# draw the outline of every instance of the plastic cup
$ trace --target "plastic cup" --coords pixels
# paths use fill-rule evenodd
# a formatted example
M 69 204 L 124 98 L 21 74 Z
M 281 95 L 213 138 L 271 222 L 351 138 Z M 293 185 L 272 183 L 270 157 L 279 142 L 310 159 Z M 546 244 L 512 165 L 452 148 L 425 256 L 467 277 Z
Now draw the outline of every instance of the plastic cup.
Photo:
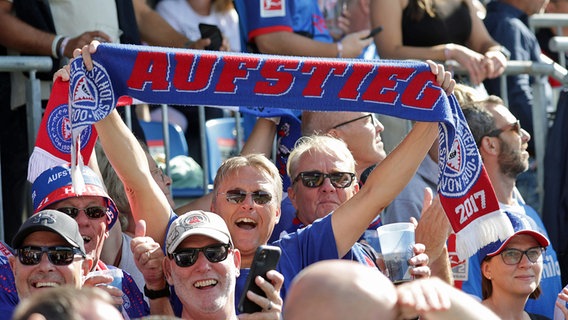
M 345 4 L 345 0 L 323 0 L 323 8 L 322 13 L 327 26 L 328 30 L 334 39 L 340 38 L 343 32 L 339 27 L 338 23 L 338 19 L 342 14 Z
M 414 256 L 413 247 L 415 242 L 414 231 L 414 225 L 411 223 L 394 223 L 380 226 L 377 230 L 382 256 L 387 271 L 387 275 L 392 282 L 396 284 L 412 280 L 412 276 L 410 272 L 411 267 L 408 261 Z
M 113 277 L 113 281 L 107 284 L 106 285 L 115 287 L 121 290 L 122 290 L 122 281 L 124 276 L 123 273 L 122 269 L 116 268 L 109 268 L 111 269 L 93 271 L 89 272 L 87 276 L 87 279 L 91 277 L 102 275 L 112 276 Z M 122 306 L 117 306 L 117 307 L 121 312 L 122 310 Z

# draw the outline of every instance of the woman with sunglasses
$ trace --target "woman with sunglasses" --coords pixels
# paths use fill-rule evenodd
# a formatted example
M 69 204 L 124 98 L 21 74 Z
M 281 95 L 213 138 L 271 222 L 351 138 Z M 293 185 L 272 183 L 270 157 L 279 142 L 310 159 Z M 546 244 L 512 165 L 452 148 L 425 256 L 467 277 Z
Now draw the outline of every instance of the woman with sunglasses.
M 514 234 L 503 241 L 498 240 L 486 246 L 479 251 L 478 255 L 481 261 L 483 304 L 489 308 L 503 319 L 531 319 L 536 320 L 549 318 L 540 315 L 529 313 L 524 310 L 528 298 L 537 299 L 541 294 L 540 284 L 543 268 L 543 254 L 550 241 L 542 234 L 534 229 L 527 219 L 519 215 L 506 213 L 513 227 Z

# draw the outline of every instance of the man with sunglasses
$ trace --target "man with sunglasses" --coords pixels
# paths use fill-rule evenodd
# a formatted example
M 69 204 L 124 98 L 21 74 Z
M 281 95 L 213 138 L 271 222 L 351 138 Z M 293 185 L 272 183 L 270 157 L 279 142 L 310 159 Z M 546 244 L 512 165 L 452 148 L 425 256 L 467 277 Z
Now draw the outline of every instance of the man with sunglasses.
M 197 210 L 188 212 L 174 220 L 168 230 L 166 241 L 166 250 L 167 256 L 163 260 L 163 269 L 168 283 L 173 286 L 183 306 L 182 319 L 237 319 L 235 305 L 235 290 L 236 280 L 239 275 L 241 256 L 239 250 L 234 247 L 230 233 L 225 222 L 218 214 Z M 263 311 L 273 314 L 275 319 L 279 319 L 282 306 L 282 300 L 279 295 L 279 289 L 283 281 L 282 276 L 273 271 L 269 271 L 268 276 L 274 287 L 264 280 L 260 285 L 269 295 L 265 298 L 252 293 L 254 301 L 265 307 Z
M 288 190 L 288 195 L 296 209 L 297 221 L 295 225 L 296 229 L 309 225 L 335 211 L 339 206 L 353 197 L 359 190 L 355 170 L 355 162 L 351 153 L 343 141 L 329 136 L 319 135 L 301 137 L 289 157 L 287 168 L 288 174 L 292 179 L 292 183 Z M 373 265 L 376 258 L 373 250 L 357 241 L 344 259 L 356 260 L 369 265 Z M 420 275 L 426 269 L 418 268 L 413 273 Z M 423 252 L 416 248 L 415 253 L 419 254 Z
M 474 137 L 484 164 L 497 196 L 501 209 L 528 220 L 532 224 L 533 229 L 548 237 L 546 230 L 538 213 L 533 208 L 526 204 L 515 186 L 517 176 L 528 169 L 529 163 L 528 142 L 531 138 L 528 132 L 521 127 L 520 123 L 504 104 L 503 100 L 495 96 L 490 96 L 484 100 L 462 106 L 464 115 Z M 529 299 L 525 307 L 526 311 L 546 316 L 552 319 L 556 298 L 561 289 L 560 269 L 556 253 L 551 245 L 546 248 L 543 260 L 544 265 L 541 282 L 542 294 L 538 299 Z M 480 262 L 475 255 L 467 261 L 468 267 L 467 281 L 464 281 L 461 287 L 464 291 L 482 297 Z
M 82 277 L 86 276 L 93 263 L 93 259 L 86 255 L 83 238 L 79 232 L 78 226 L 74 219 L 63 213 L 55 210 L 43 210 L 27 219 L 22 225 L 14 237 L 12 244 L 14 254 L 7 257 L 15 280 L 14 284 L 17 292 L 16 300 L 5 300 L 10 296 L 0 295 L 0 311 L 3 317 L 9 318 L 19 300 L 28 298 L 34 294 L 50 288 L 66 285 L 81 288 L 83 284 Z
M 72 186 L 70 165 L 60 165 L 46 170 L 36 178 L 32 186 L 32 200 L 34 208 L 34 216 L 48 209 L 54 210 L 66 215 L 74 220 L 79 229 L 83 250 L 92 260 L 89 271 L 104 270 L 108 269 L 105 263 L 99 259 L 104 241 L 108 235 L 108 231 L 117 220 L 118 212 L 114 203 L 107 194 L 101 181 L 94 171 L 87 167 L 82 167 L 82 173 L 85 180 L 85 190 L 79 195 Z M 150 313 L 149 308 L 136 284 L 130 275 L 125 271 L 121 289 L 105 285 L 111 282 L 110 277 L 98 276 L 88 280 L 89 285 L 99 285 L 113 296 L 113 298 L 123 304 L 124 312 L 131 318 L 146 316 Z M 0 299 L 7 299 L 17 303 L 18 299 L 15 293 L 4 290 L 0 295 L 8 295 Z M 11 279 L 7 277 L 0 277 L 0 286 L 12 287 Z M 10 270 L 2 269 L 2 276 L 6 272 Z

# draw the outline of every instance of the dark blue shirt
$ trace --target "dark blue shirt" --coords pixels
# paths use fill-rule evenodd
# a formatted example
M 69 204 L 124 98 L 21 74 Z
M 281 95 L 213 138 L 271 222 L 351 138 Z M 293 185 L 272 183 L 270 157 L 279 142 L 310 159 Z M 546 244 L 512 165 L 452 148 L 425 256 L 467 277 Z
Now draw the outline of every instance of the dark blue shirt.
M 527 60 L 537 62 L 542 62 L 540 58 L 541 50 L 537 38 L 527 25 L 528 21 L 528 16 L 522 11 L 511 5 L 498 1 L 493 1 L 487 4 L 487 13 L 484 23 L 491 37 L 509 50 L 511 54 L 510 60 Z M 535 81 L 534 77 L 526 74 L 507 76 L 507 91 L 510 111 L 520 120 L 522 127 L 533 136 L 532 110 L 533 96 L 531 88 L 531 84 Z M 493 94 L 502 97 L 500 90 L 499 78 L 486 80 L 484 84 L 489 94 Z M 529 140 L 529 152 L 534 156 L 534 145 L 533 140 Z

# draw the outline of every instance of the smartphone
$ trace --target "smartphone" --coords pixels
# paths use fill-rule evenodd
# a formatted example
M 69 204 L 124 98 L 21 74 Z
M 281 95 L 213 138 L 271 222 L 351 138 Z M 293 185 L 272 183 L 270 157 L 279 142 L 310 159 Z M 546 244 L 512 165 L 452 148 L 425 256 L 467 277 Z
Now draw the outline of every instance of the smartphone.
M 258 247 L 252 262 L 250 270 L 245 284 L 245 288 L 239 301 L 238 307 L 239 313 L 253 313 L 262 311 L 262 307 L 247 298 L 246 293 L 250 290 L 255 293 L 260 295 L 266 297 L 265 293 L 255 282 L 255 278 L 260 275 L 268 281 L 269 281 L 266 277 L 266 273 L 270 270 L 275 270 L 281 255 L 281 250 L 279 247 L 266 245 Z
M 222 35 L 220 29 L 215 25 L 200 23 L 198 26 L 201 34 L 201 38 L 208 38 L 212 41 L 211 42 L 209 46 L 205 47 L 206 50 L 219 50 L 222 44 Z
M 373 37 L 377 34 L 381 32 L 383 29 L 383 27 L 382 26 L 378 26 L 370 31 L 370 33 L 365 37 L 360 39 L 363 40 L 368 39 Z

